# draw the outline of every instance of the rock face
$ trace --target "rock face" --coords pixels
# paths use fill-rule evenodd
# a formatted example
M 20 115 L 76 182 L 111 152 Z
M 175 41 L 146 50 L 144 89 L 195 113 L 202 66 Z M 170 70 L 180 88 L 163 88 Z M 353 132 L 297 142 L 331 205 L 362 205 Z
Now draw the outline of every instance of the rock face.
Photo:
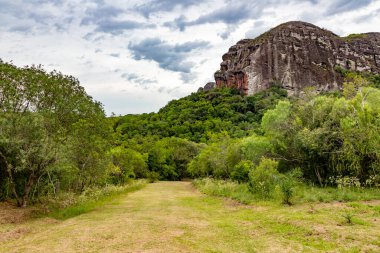
M 200 87 L 198 90 L 198 92 L 203 91 L 207 92 L 208 91 L 214 89 L 216 87 L 216 83 L 214 82 L 208 82 L 204 87 Z
M 347 37 L 340 37 L 331 32 L 308 23 L 294 21 L 282 24 L 261 35 L 255 39 L 245 39 L 232 46 L 222 58 L 221 69 L 214 74 L 216 87 L 234 87 L 240 89 L 244 94 L 249 95 L 268 88 L 273 85 L 279 85 L 288 90 L 290 94 L 298 95 L 306 86 L 315 86 L 318 91 L 337 89 L 341 88 L 343 81 L 342 75 L 337 72 L 338 67 L 353 71 L 365 71 L 380 74 L 380 33 L 353 34 Z

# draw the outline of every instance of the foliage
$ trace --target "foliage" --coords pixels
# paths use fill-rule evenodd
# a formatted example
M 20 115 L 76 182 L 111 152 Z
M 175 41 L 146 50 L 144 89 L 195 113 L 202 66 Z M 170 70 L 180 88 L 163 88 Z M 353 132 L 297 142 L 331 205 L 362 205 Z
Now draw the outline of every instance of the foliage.
M 148 165 L 150 171 L 158 173 L 160 179 L 177 180 L 188 177 L 187 170 L 187 166 L 190 161 L 198 154 L 199 150 L 199 145 L 190 141 L 183 139 L 173 137 L 171 138 L 165 138 L 158 141 L 154 143 L 147 149 L 148 155 Z
M 230 198 L 240 202 L 244 204 L 250 204 L 258 200 L 257 197 L 250 192 L 247 184 L 240 184 L 236 182 L 232 181 L 223 180 L 219 180 L 208 178 L 204 178 L 200 179 L 194 179 L 193 183 L 202 193 L 214 196 L 218 196 Z
M 244 159 L 252 161 L 254 164 L 258 164 L 260 162 L 261 158 L 265 156 L 266 157 L 271 155 L 274 147 L 270 139 L 270 138 L 264 136 L 252 135 L 241 140 L 240 144 L 240 148 L 242 156 Z
M 230 178 L 236 164 L 240 162 L 241 158 L 240 145 L 239 141 L 233 140 L 227 136 L 220 141 L 210 144 L 202 149 L 198 156 L 197 156 L 190 162 L 188 166 L 188 170 L 189 174 L 193 177 L 202 177 L 213 176 L 217 178 L 225 179 Z
M 352 225 L 353 225 L 353 219 L 354 215 L 353 214 L 349 212 L 346 212 L 342 215 L 345 220 L 347 224 Z
M 316 187 L 300 182 L 295 182 L 296 187 L 292 187 L 293 194 L 289 201 L 293 204 L 298 203 L 315 203 L 322 202 L 326 203 L 331 202 L 340 202 L 363 201 L 376 200 L 380 198 L 380 192 L 378 189 L 372 188 L 348 189 L 350 188 L 339 189 L 331 187 Z M 263 200 L 261 197 L 249 191 L 248 183 L 238 183 L 233 181 L 212 179 L 213 178 L 203 178 L 201 179 L 196 179 L 192 182 L 200 191 L 208 195 L 219 196 L 230 198 L 245 204 L 255 203 Z M 283 203 L 284 201 L 283 195 L 274 194 L 272 199 L 264 199 L 266 202 Z
M 88 188 L 84 191 L 78 196 L 72 197 L 70 202 L 67 202 L 68 197 L 64 195 L 60 198 L 50 199 L 46 199 L 42 200 L 45 207 L 45 211 L 48 215 L 57 219 L 64 220 L 89 212 L 104 205 L 110 201 L 114 201 L 120 195 L 132 192 L 143 188 L 147 183 L 143 180 L 138 180 L 122 186 L 108 185 L 104 187 L 100 188 L 96 187 Z
M 342 176 L 357 177 L 363 185 L 368 178 L 378 175 L 380 132 L 379 112 L 380 90 L 370 87 L 361 87 L 367 83 L 361 78 L 357 77 L 350 79 L 354 88 L 349 91 L 345 92 L 345 97 L 338 97 L 326 95 L 316 95 L 302 98 L 292 104 L 288 101 L 280 101 L 275 109 L 268 110 L 263 117 L 261 124 L 265 135 L 272 142 L 273 148 L 270 156 L 280 160 L 280 167 L 290 169 L 296 167 L 302 168 L 304 176 L 312 182 L 317 182 L 322 186 L 328 183 L 328 178 L 332 176 Z
M 110 164 L 112 171 L 110 175 L 110 179 L 112 183 L 117 184 L 122 184 L 127 183 L 129 179 L 136 178 L 142 178 L 147 176 L 148 170 L 147 160 L 148 160 L 147 154 L 142 154 L 132 149 L 125 148 L 118 146 L 110 149 L 109 153 L 112 158 L 112 163 Z
M 262 158 L 258 166 L 255 167 L 249 174 L 249 190 L 253 193 L 257 195 L 261 198 L 266 199 L 273 197 L 274 191 L 278 181 L 279 177 L 279 173 L 277 170 L 278 166 L 278 162 L 267 158 Z
M 104 170 L 104 155 L 110 137 L 106 134 L 109 132 L 102 107 L 98 102 L 93 101 L 79 84 L 78 80 L 55 71 L 48 73 L 41 68 L 35 66 L 19 68 L 11 64 L 0 61 L 0 175 L 5 176 L 0 179 L 1 189 L 7 188 L 5 192 L 11 192 L 19 206 L 25 207 L 28 201 L 36 195 L 51 193 L 56 194 L 58 190 L 77 189 L 82 189 L 85 185 L 98 184 Z
M 266 91 L 260 92 L 252 96 L 247 97 L 242 95 L 237 91 L 232 89 L 217 89 L 207 92 L 201 92 L 193 93 L 187 97 L 171 101 L 157 113 L 144 114 L 138 115 L 127 115 L 113 120 L 114 126 L 114 130 L 119 133 L 121 141 L 133 138 L 138 138 L 142 136 L 157 136 L 161 138 L 169 137 L 173 136 L 197 142 L 208 142 L 212 133 L 217 133 L 225 131 L 232 137 L 242 137 L 247 136 L 257 130 L 256 126 L 260 121 L 262 116 L 267 109 L 273 107 L 279 99 L 286 97 L 286 92 L 278 87 L 274 87 Z
M 250 160 L 242 160 L 242 161 L 235 165 L 233 170 L 231 173 L 231 179 L 232 179 L 240 183 L 249 181 L 248 180 L 248 176 L 250 172 L 254 167 L 254 163 Z

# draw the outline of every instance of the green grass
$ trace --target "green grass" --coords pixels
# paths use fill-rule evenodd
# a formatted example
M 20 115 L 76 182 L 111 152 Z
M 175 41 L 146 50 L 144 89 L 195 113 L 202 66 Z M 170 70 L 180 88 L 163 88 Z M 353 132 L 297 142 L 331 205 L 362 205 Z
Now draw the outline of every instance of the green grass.
M 348 40 L 358 39 L 363 38 L 365 38 L 369 35 L 365 34 L 351 34 L 345 37 L 342 37 L 343 39 Z
M 296 204 L 315 202 L 331 202 L 335 201 L 344 202 L 370 200 L 380 199 L 380 189 L 376 188 L 345 188 L 341 189 L 330 187 L 314 187 L 303 184 L 300 184 L 295 187 L 294 195 L 291 201 Z M 213 196 L 218 196 L 230 198 L 245 204 L 249 204 L 257 202 L 262 202 L 260 197 L 253 194 L 248 190 L 247 184 L 240 184 L 232 181 L 218 180 L 207 178 L 202 179 L 193 180 L 193 184 L 203 193 Z M 278 202 L 282 202 L 281 192 L 277 190 L 272 201 Z
M 0 224 L 0 252 L 61 252 L 63 247 L 68 252 L 117 252 L 121 251 L 140 252 L 289 252 L 380 252 L 380 201 L 366 201 L 321 203 L 317 202 L 303 203 L 287 206 L 275 201 L 257 202 L 253 199 L 252 205 L 243 205 L 229 199 L 202 194 L 195 190 L 189 182 L 156 182 L 139 191 L 120 198 L 112 205 L 108 204 L 89 213 L 64 221 L 51 221 L 51 219 L 35 219 L 19 224 Z M 229 188 L 235 188 L 235 198 L 239 197 L 235 183 L 218 181 L 223 190 L 212 192 L 226 195 Z M 212 189 L 213 180 L 208 179 L 208 190 Z M 346 221 L 349 214 L 350 224 Z
M 248 189 L 247 184 L 240 184 L 230 181 L 219 180 L 215 180 L 208 178 L 203 179 L 197 179 L 193 181 L 193 184 L 203 193 L 213 196 L 218 196 L 230 198 L 240 202 L 244 204 L 250 204 L 259 199 L 251 193 Z
M 47 214 L 50 217 L 61 220 L 65 220 L 82 214 L 87 213 L 101 207 L 111 202 L 116 200 L 118 196 L 124 195 L 128 193 L 136 191 L 142 188 L 146 185 L 146 180 L 139 180 L 123 186 L 118 186 L 110 185 L 103 188 L 91 188 L 83 192 L 73 203 L 66 207 L 62 208 L 58 207 L 57 203 L 51 204 L 50 208 L 52 211 Z
M 317 187 L 313 187 L 305 185 L 297 186 L 296 195 L 296 199 L 300 202 L 331 202 L 336 201 L 343 202 L 358 201 L 362 201 L 380 199 L 380 188 L 344 188 L 340 189 L 331 187 L 323 187 L 325 188 Z

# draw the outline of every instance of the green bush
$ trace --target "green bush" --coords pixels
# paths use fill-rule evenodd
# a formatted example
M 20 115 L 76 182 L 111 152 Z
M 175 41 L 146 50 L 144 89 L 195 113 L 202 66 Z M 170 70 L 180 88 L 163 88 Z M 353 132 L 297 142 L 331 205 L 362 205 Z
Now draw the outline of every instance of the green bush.
M 257 201 L 257 197 L 250 192 L 246 183 L 237 183 L 232 181 L 220 180 L 209 178 L 203 178 L 201 179 L 194 179 L 193 183 L 197 189 L 199 189 L 202 193 L 213 196 L 218 196 L 230 198 L 244 204 L 250 204 Z
M 285 176 L 281 178 L 280 183 L 280 188 L 282 195 L 282 203 L 288 205 L 292 205 L 292 199 L 294 195 L 294 190 L 295 192 L 294 185 L 295 185 L 293 179 L 287 176 Z
M 294 196 L 296 193 L 296 186 L 302 182 L 302 175 L 303 177 L 302 171 L 300 168 L 296 168 L 287 173 L 288 174 L 281 175 L 279 182 L 279 188 L 281 192 L 282 203 L 288 205 L 292 205 Z
M 249 173 L 254 167 L 254 165 L 252 161 L 248 160 L 242 160 L 236 165 L 235 165 L 231 174 L 231 179 L 236 181 L 240 183 L 247 182 L 249 177 L 248 178 Z
M 159 173 L 154 171 L 151 171 L 147 173 L 147 178 L 149 183 L 153 183 L 159 180 L 160 176 L 160 174 Z
M 261 198 L 266 199 L 273 197 L 273 194 L 280 175 L 280 174 L 277 170 L 278 166 L 278 162 L 271 159 L 266 158 L 262 158 L 259 165 L 249 173 L 249 190 L 256 195 Z

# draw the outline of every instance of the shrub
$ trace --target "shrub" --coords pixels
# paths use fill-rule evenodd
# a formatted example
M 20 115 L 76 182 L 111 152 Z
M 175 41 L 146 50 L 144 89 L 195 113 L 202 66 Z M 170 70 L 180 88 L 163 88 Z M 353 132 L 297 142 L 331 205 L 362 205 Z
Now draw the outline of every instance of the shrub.
M 292 205 L 292 203 L 291 199 L 293 198 L 294 192 L 294 187 L 295 183 L 294 183 L 293 179 L 288 176 L 285 176 L 281 179 L 280 184 L 280 188 L 282 195 L 282 203 L 288 205 Z
M 301 183 L 303 174 L 302 175 L 302 171 L 300 168 L 296 168 L 284 175 L 281 175 L 279 183 L 279 187 L 281 192 L 282 198 L 282 203 L 287 205 L 291 205 L 293 204 L 292 200 L 295 194 L 297 183 Z
M 266 158 L 262 158 L 258 166 L 249 173 L 249 190 L 253 193 L 257 195 L 261 198 L 267 199 L 272 197 L 280 174 L 277 170 L 278 166 L 278 162 L 271 159 Z
M 255 201 L 255 197 L 248 189 L 247 184 L 240 184 L 232 181 L 220 180 L 209 178 L 204 178 L 202 179 L 194 179 L 193 183 L 202 193 L 214 196 L 220 196 L 230 198 L 236 200 L 241 203 L 245 204 L 249 204 Z
M 235 165 L 231 174 L 231 179 L 232 179 L 240 183 L 247 182 L 249 173 L 254 167 L 254 165 L 252 161 L 248 160 L 242 160 L 236 165 Z
M 342 216 L 345 220 L 345 222 L 349 225 L 353 225 L 353 219 L 354 215 L 353 214 L 349 212 L 345 212 Z
M 160 176 L 160 174 L 159 173 L 154 171 L 151 171 L 147 173 L 147 178 L 149 183 L 153 183 L 159 180 Z

